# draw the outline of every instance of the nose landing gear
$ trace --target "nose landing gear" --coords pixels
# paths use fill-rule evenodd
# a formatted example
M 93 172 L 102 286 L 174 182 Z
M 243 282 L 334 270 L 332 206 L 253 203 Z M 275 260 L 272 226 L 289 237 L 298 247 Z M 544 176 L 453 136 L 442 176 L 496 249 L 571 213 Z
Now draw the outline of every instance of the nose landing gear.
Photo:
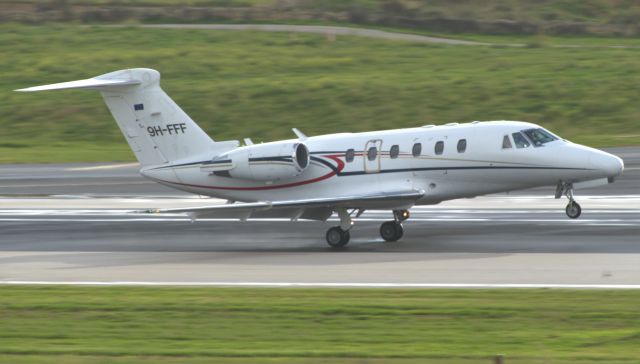
M 573 189 L 573 185 L 570 183 L 559 182 L 556 191 L 555 197 L 556 199 L 560 198 L 563 194 L 570 200 L 566 207 L 565 211 L 568 217 L 574 219 L 580 217 L 581 213 L 581 207 L 574 199 Z

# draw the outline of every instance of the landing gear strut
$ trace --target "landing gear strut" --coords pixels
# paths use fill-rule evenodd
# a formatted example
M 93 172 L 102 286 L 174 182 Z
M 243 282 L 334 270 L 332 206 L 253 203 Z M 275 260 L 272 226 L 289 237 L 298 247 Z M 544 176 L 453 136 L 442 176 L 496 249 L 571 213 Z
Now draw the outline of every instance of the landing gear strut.
M 404 230 L 402 224 L 403 221 L 409 218 L 410 215 L 408 210 L 394 210 L 394 220 L 383 223 L 380 228 L 380 235 L 385 241 L 390 242 L 394 242 L 399 240 L 403 236 Z
M 326 236 L 326 240 L 330 247 L 335 248 L 341 248 L 347 245 L 350 239 L 350 235 L 349 231 L 353 224 L 350 213 L 346 209 L 342 208 L 337 210 L 338 214 L 340 218 L 340 225 L 338 226 L 332 227 L 327 231 Z
M 573 185 L 569 183 L 560 182 L 557 187 L 555 197 L 560 198 L 563 194 L 570 200 L 566 207 L 565 211 L 568 217 L 574 219 L 578 218 L 581 214 L 581 207 L 574 199 L 573 189 Z

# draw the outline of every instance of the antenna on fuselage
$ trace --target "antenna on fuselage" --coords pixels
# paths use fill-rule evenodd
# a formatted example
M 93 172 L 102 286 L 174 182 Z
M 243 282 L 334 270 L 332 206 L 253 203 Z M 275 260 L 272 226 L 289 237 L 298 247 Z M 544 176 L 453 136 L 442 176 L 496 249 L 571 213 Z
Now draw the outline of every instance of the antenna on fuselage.
M 307 139 L 307 136 L 298 129 L 296 128 L 292 128 L 292 130 L 297 137 L 301 140 L 303 140 Z

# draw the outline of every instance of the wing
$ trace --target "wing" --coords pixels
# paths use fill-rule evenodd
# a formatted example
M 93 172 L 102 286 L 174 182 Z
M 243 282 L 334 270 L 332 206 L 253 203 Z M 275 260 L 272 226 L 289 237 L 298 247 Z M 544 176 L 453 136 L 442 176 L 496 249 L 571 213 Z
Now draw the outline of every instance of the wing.
M 336 208 L 357 209 L 385 209 L 389 210 L 402 209 L 407 209 L 414 205 L 417 200 L 424 196 L 424 190 L 408 190 L 408 191 L 386 192 L 356 196 L 352 196 L 284 201 L 241 203 L 185 208 L 147 210 L 146 213 L 189 213 L 193 219 L 206 217 L 211 218 L 235 218 L 243 220 L 251 218 L 289 218 L 293 220 L 301 219 L 318 220 L 327 220 Z

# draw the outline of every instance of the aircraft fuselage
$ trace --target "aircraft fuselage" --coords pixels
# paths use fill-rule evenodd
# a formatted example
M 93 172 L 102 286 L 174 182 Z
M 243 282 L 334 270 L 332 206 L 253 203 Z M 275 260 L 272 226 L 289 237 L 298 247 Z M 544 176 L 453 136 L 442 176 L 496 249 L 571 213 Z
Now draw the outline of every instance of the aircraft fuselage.
M 405 189 L 423 190 L 426 194 L 416 204 L 434 204 L 446 200 L 544 186 L 555 186 L 560 182 L 571 183 L 619 176 L 624 168 L 620 158 L 602 151 L 569 142 L 559 138 L 536 145 L 523 131 L 543 129 L 538 125 L 523 122 L 502 121 L 498 122 L 480 122 L 357 133 L 341 133 L 281 141 L 273 143 L 304 143 L 310 155 L 308 167 L 299 175 L 288 178 L 260 181 L 232 177 L 223 173 L 203 173 L 203 167 L 218 161 L 225 162 L 227 153 L 220 156 L 204 156 L 161 166 L 152 166 L 142 170 L 143 175 L 171 187 L 197 194 L 238 201 L 287 200 L 358 195 L 366 192 Z M 247 161 L 251 164 L 288 163 L 274 156 Z M 252 148 L 251 145 L 234 149 Z

